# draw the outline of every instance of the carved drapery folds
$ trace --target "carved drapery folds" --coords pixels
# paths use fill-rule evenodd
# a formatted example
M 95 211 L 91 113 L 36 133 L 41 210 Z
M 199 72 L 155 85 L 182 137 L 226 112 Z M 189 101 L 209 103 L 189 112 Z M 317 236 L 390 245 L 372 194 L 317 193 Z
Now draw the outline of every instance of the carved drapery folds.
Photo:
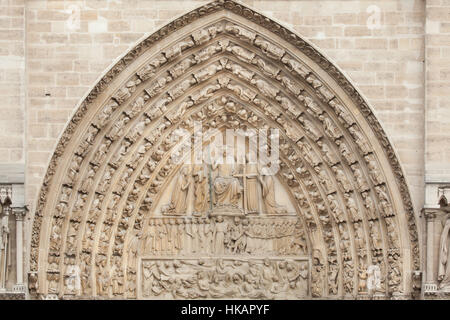
M 207 239 L 214 228 L 216 237 L 224 236 L 231 221 L 219 215 L 209 222 L 202 215 L 214 199 L 228 207 L 240 201 L 244 193 L 260 183 L 271 198 L 259 205 L 272 214 L 285 214 L 274 195 L 272 178 L 253 179 L 248 173 L 230 174 L 209 187 L 206 168 L 198 167 L 186 170 L 177 166 L 171 155 L 186 142 L 172 133 L 181 128 L 192 131 L 196 120 L 206 128 L 276 128 L 280 130 L 280 170 L 276 177 L 291 200 L 306 240 L 296 240 L 295 245 L 304 248 L 310 262 L 309 267 L 293 258 L 289 266 L 282 265 L 276 258 L 246 262 L 244 267 L 232 259 L 228 261 L 188 259 L 177 261 L 175 267 L 191 266 L 198 277 L 195 289 L 180 288 L 178 297 L 193 295 L 206 298 L 228 296 L 221 279 L 216 281 L 217 291 L 204 292 L 212 280 L 201 278 L 207 275 L 194 270 L 208 268 L 217 273 L 221 263 L 240 269 L 265 267 L 270 270 L 288 267 L 288 272 L 299 273 L 293 285 L 305 294 L 286 292 L 289 297 L 331 297 L 406 294 L 410 292 L 410 271 L 419 268 L 417 234 L 409 194 L 397 160 L 384 133 L 365 102 L 337 69 L 304 41 L 272 21 L 232 1 L 225 0 L 211 3 L 178 19 L 143 41 L 106 74 L 83 103 L 69 124 L 56 150 L 46 175 L 34 219 L 30 261 L 33 293 L 132 298 L 148 294 L 153 288 L 141 287 L 140 257 L 158 251 L 184 252 L 183 238 L 192 233 L 192 228 L 200 228 Z M 161 212 L 166 218 L 152 217 L 165 189 L 172 182 L 178 194 L 169 198 Z M 210 246 L 217 253 L 242 249 L 242 244 L 224 243 L 212 238 Z M 158 261 L 141 259 L 148 278 L 166 267 Z M 189 189 L 196 196 L 191 217 L 180 217 L 187 205 Z M 245 197 L 245 213 L 259 210 L 255 201 Z M 188 28 L 189 22 L 203 20 L 202 27 Z M 263 222 L 246 221 L 254 229 Z M 248 176 L 249 184 L 241 185 L 244 175 Z M 255 289 L 256 297 L 269 297 Z

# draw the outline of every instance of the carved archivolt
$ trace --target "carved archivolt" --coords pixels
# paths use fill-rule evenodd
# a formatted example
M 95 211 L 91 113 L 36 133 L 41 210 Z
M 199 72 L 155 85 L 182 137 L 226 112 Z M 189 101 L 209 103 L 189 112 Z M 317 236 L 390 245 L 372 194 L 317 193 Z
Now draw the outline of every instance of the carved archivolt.
M 153 272 L 162 273 L 164 266 L 152 258 L 144 259 L 139 267 L 138 257 L 145 251 L 142 244 L 149 243 L 147 255 L 160 251 L 183 252 L 182 239 L 187 229 L 201 228 L 206 240 L 212 227 L 221 230 L 229 221 L 176 217 L 179 208 L 185 206 L 184 198 L 169 201 L 161 211 L 168 218 L 158 218 L 154 214 L 164 192 L 171 185 L 177 185 L 181 197 L 189 179 L 196 182 L 194 213 L 207 209 L 209 199 L 198 167 L 189 173 L 173 162 L 172 153 L 184 143 L 172 134 L 181 128 L 192 132 L 194 120 L 201 122 L 204 128 L 280 128 L 280 171 L 276 177 L 296 209 L 292 226 L 297 226 L 302 237 L 285 236 L 302 250 L 291 252 L 292 260 L 285 265 L 276 259 L 243 263 L 249 268 L 286 268 L 299 271 L 297 277 L 286 285 L 299 286 L 298 292 L 286 291 L 284 297 L 339 297 L 375 294 L 386 297 L 411 293 L 411 271 L 419 269 L 419 247 L 412 205 L 400 166 L 386 135 L 366 103 L 339 70 L 302 39 L 269 19 L 235 2 L 226 0 L 213 2 L 189 13 L 166 26 L 142 42 L 115 65 L 92 90 L 69 123 L 55 151 L 44 180 L 34 218 L 30 258 L 30 290 L 32 294 L 74 295 L 132 298 L 153 295 L 144 278 Z M 187 259 L 175 262 L 173 267 L 192 266 L 185 276 L 204 268 L 216 273 L 220 265 L 243 266 L 232 259 L 226 261 Z M 202 289 L 208 282 L 199 275 L 198 289 L 181 290 L 178 297 L 226 297 L 228 293 L 221 287 L 212 293 Z M 250 238 L 267 222 L 249 220 L 244 223 Z M 211 254 L 240 247 L 224 247 L 211 238 Z M 376 289 L 369 288 L 370 272 L 381 274 Z M 247 297 L 269 297 L 267 292 L 255 291 Z M 169 243 L 155 241 L 155 236 L 172 239 Z M 245 207 L 250 209 L 256 205 L 249 200 Z M 273 214 L 283 214 L 282 210 L 272 209 Z

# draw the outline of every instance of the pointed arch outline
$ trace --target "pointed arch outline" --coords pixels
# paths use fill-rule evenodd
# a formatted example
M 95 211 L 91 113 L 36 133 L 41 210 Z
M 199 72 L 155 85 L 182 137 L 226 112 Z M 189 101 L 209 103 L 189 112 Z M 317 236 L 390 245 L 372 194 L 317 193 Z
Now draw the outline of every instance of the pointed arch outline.
M 396 155 L 387 137 L 369 106 L 343 73 L 310 44 L 276 22 L 234 1 L 228 0 L 219 0 L 205 5 L 186 14 L 163 27 L 140 43 L 116 63 L 101 79 L 83 101 L 66 127 L 51 159 L 45 176 L 36 208 L 33 225 L 30 255 L 30 272 L 39 272 L 39 259 L 45 259 L 39 256 L 39 249 L 42 242 L 40 235 L 48 236 L 48 230 L 41 230 L 43 220 L 46 216 L 45 207 L 50 189 L 55 186 L 53 177 L 61 178 L 57 172 L 58 164 L 65 153 L 65 148 L 74 143 L 72 136 L 75 132 L 80 132 L 79 124 L 85 120 L 87 111 L 93 113 L 98 111 L 90 107 L 97 100 L 112 94 L 108 87 L 111 83 L 115 83 L 122 77 L 128 76 L 125 71 L 150 48 L 169 37 L 175 37 L 175 32 L 189 25 L 202 27 L 202 23 L 196 24 L 204 17 L 223 12 L 228 19 L 232 14 L 258 25 L 264 31 L 264 35 L 271 34 L 289 43 L 319 67 L 313 71 L 325 73 L 337 83 L 339 87 L 358 109 L 358 113 L 363 116 L 382 149 L 389 164 L 402 200 L 403 211 L 406 215 L 408 227 L 410 246 L 410 260 L 411 267 L 403 270 L 420 270 L 420 257 L 417 228 L 415 222 L 414 213 L 406 182 Z M 136 94 L 127 100 L 126 105 L 130 105 Z M 409 292 L 409 288 L 403 288 L 404 292 Z M 91 125 L 84 123 L 86 129 Z M 341 98 L 340 94 L 335 95 Z

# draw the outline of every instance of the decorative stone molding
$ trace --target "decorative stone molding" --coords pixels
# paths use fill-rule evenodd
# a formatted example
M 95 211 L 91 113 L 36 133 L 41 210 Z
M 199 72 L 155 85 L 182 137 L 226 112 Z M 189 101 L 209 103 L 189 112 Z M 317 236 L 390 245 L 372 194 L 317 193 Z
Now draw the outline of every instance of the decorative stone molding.
M 209 218 L 229 213 L 246 215 L 254 207 L 248 196 L 257 194 L 248 191 L 258 183 L 271 192 L 274 184 L 288 195 L 285 205 L 293 208 L 304 234 L 305 249 L 311 259 L 311 287 L 307 294 L 312 297 L 367 297 L 367 265 L 377 265 L 381 273 L 381 296 L 405 297 L 413 290 L 411 271 L 420 269 L 418 237 L 413 210 L 405 180 L 394 152 L 384 132 L 366 103 L 339 70 L 301 38 L 271 20 L 233 1 L 226 0 L 213 2 L 191 12 L 162 28 L 141 43 L 117 63 L 100 81 L 82 103 L 67 127 L 54 153 L 44 180 L 34 218 L 31 242 L 29 284 L 30 294 L 47 297 L 90 296 L 109 298 L 135 298 L 140 274 L 136 264 L 141 236 L 159 234 L 163 240 L 171 229 L 176 236 L 186 235 L 187 231 L 179 231 L 173 226 L 195 227 L 211 225 L 197 220 L 162 218 L 156 222 L 151 222 L 158 214 L 172 216 L 187 211 L 187 203 L 177 201 L 182 197 L 188 198 L 187 182 L 191 173 L 178 166 L 170 156 L 186 142 L 170 134 L 180 128 L 193 132 L 195 120 L 208 129 L 273 127 L 280 130 L 280 172 L 273 180 L 263 179 L 246 184 L 247 171 L 232 176 L 219 176 L 221 186 L 238 185 L 242 178 L 244 187 L 242 211 L 231 196 L 217 202 L 227 208 L 218 214 L 218 206 L 201 189 L 199 174 L 192 175 L 200 201 L 197 212 L 202 216 L 208 212 Z M 282 205 L 260 198 L 267 214 L 281 214 Z M 163 190 L 177 190 L 178 198 L 173 198 L 160 210 L 164 196 Z M 80 290 L 67 294 L 68 282 L 71 286 L 80 282 Z M 234 226 L 228 221 L 228 228 L 247 228 L 245 219 Z M 219 229 L 225 223 L 219 219 L 212 226 Z M 160 249 L 166 240 L 157 241 Z

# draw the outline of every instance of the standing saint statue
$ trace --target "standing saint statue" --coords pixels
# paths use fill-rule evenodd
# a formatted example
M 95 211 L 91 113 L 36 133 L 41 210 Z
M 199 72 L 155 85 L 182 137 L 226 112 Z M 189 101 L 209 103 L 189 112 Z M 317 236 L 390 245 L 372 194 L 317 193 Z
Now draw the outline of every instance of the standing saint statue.
M 263 204 L 264 202 L 266 213 L 269 214 L 278 214 L 287 212 L 286 208 L 277 204 L 275 198 L 275 181 L 273 177 L 269 172 L 269 168 L 265 167 L 261 169 L 261 176 L 257 176 L 262 186 L 263 191 L 262 192 Z
M 246 195 L 246 208 L 248 213 L 258 212 L 259 208 L 259 192 L 258 173 L 258 169 L 256 159 L 256 155 L 253 151 L 254 158 L 250 157 L 250 152 L 246 156 L 245 178 L 246 182 L 244 186 Z
M 193 174 L 195 186 L 194 195 L 195 195 L 194 206 L 194 215 L 199 215 L 207 210 L 208 200 L 209 200 L 208 185 L 208 178 L 206 174 L 205 169 L 203 165 L 196 165 L 193 170 Z
M 190 182 L 189 171 L 190 171 L 188 166 L 184 166 L 181 170 L 176 181 L 174 186 L 172 190 L 172 195 L 170 203 L 162 208 L 162 213 L 167 215 L 168 214 L 172 214 L 181 215 L 186 214 L 187 206 L 187 201 L 189 190 Z
M 138 231 L 134 233 L 132 238 L 129 244 L 128 265 L 128 266 L 133 268 L 137 268 L 137 262 L 138 258 L 142 253 L 143 249 L 143 245 L 145 245 L 142 240 L 143 240 L 143 235 L 142 231 Z
M 224 157 L 224 163 L 221 163 L 220 159 L 216 159 L 212 165 L 212 169 L 219 171 L 214 181 L 215 203 L 218 206 L 227 206 L 236 207 L 238 203 L 242 189 L 238 179 L 233 176 L 235 169 L 235 162 L 233 157 Z
M 9 257 L 8 251 L 10 250 L 9 239 L 9 235 L 10 231 L 8 226 L 9 220 L 9 207 L 8 209 L 4 207 L 0 203 L 0 269 L 0 288 L 5 288 L 6 284 L 7 269 L 8 261 L 8 255 Z
M 213 243 L 214 241 L 213 249 L 213 253 L 218 254 L 224 254 L 225 244 L 225 233 L 226 233 L 228 229 L 228 225 L 227 223 L 222 216 L 217 216 L 215 222 L 213 236 Z
M 450 217 L 448 217 L 446 221 L 441 235 L 440 242 L 440 249 L 438 273 L 438 279 L 440 282 L 440 286 L 439 284 L 440 289 L 445 288 L 450 290 Z

